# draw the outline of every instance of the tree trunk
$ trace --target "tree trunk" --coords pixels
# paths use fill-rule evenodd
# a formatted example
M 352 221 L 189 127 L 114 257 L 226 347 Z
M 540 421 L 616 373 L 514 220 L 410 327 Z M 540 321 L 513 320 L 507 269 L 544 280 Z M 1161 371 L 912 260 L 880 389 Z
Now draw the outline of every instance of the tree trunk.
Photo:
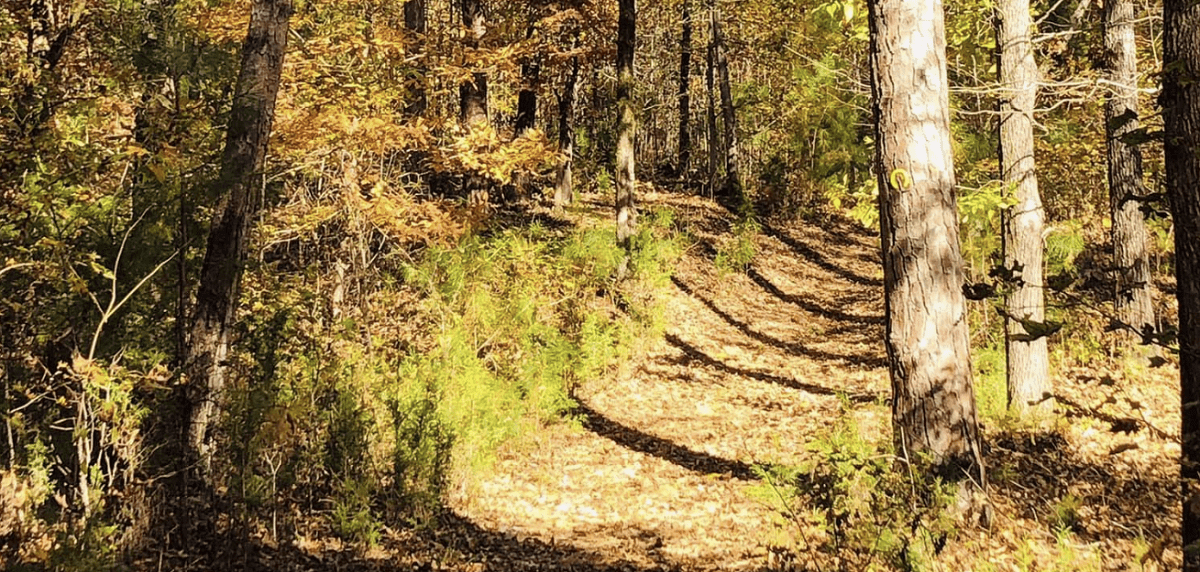
M 1134 7 L 1131 0 L 1105 0 L 1103 9 L 1105 64 L 1111 90 L 1105 108 L 1108 173 L 1115 290 L 1114 304 L 1118 321 L 1140 332 L 1148 326 L 1152 329 L 1155 323 L 1151 291 L 1151 276 L 1148 251 L 1148 234 L 1137 197 L 1147 195 L 1142 186 L 1142 157 L 1140 147 L 1121 141 L 1121 137 L 1138 129 L 1137 60 L 1134 23 Z M 1129 346 L 1140 337 L 1125 330 L 1118 337 L 1122 346 Z
M 725 173 L 726 179 L 722 187 L 721 196 L 728 202 L 728 206 L 741 208 L 742 192 L 742 185 L 739 170 L 739 154 L 736 113 L 732 98 L 728 61 L 722 35 L 719 12 L 715 8 L 711 13 L 711 22 L 716 68 L 719 78 L 719 88 L 724 128 Z
M 690 69 L 692 50 L 692 19 L 690 7 L 692 0 L 682 0 L 682 29 L 680 46 L 679 91 L 678 95 L 679 115 L 678 156 L 678 173 L 681 179 L 686 179 L 690 164 L 691 148 L 691 141 L 689 128 L 690 114 Z
M 427 11 L 426 0 L 407 0 L 404 5 L 404 11 L 405 27 L 416 36 L 417 40 L 414 45 L 420 45 L 427 30 Z M 425 65 L 420 63 L 416 71 L 408 77 L 411 88 L 411 98 L 406 107 L 406 113 L 411 116 L 423 116 L 427 108 L 428 103 L 425 85 Z
M 898 452 L 909 458 L 926 453 L 946 474 L 961 477 L 965 474 L 984 484 L 983 465 L 972 381 L 963 285 L 964 273 L 959 241 L 949 117 L 943 6 L 941 0 L 873 0 L 868 3 L 871 29 L 872 83 L 881 207 L 881 236 L 884 264 L 887 351 L 893 390 L 893 422 Z
M 486 72 L 475 72 L 471 81 L 463 83 L 460 87 L 460 118 L 465 127 L 473 127 L 488 120 L 487 99 L 488 80 Z M 485 23 L 481 0 L 461 0 L 463 24 L 469 29 L 468 46 L 473 49 L 478 49 L 485 32 Z
M 217 187 L 221 194 L 217 215 L 210 232 L 201 273 L 186 365 L 190 408 L 186 448 L 193 462 L 199 462 L 201 475 L 208 479 L 211 457 L 206 441 L 208 429 L 216 417 L 225 381 L 223 366 L 227 354 L 245 256 L 247 239 L 256 206 L 254 192 L 261 180 L 259 175 L 265 160 L 285 51 L 289 18 L 292 13 L 292 0 L 254 0 L 250 25 L 243 48 L 241 68 L 237 81 Z
M 521 64 L 521 85 L 518 95 L 517 112 L 514 128 L 514 137 L 519 137 L 536 127 L 538 104 L 538 86 L 540 79 L 541 63 L 538 56 L 532 56 Z M 523 171 L 518 171 L 513 178 L 513 184 L 517 199 L 521 201 L 527 200 L 530 196 L 532 184 L 529 174 Z M 527 39 L 532 38 L 536 30 L 531 26 L 527 33 Z
M 574 133 L 573 124 L 575 103 L 577 98 L 580 67 L 580 58 L 574 55 L 571 59 L 570 68 L 559 101 L 559 149 L 563 156 L 563 161 L 558 170 L 554 203 L 556 210 L 561 211 L 566 205 L 571 203 L 573 198 L 573 173 Z M 579 34 L 576 30 L 572 40 L 572 50 L 578 48 Z
M 462 83 L 459 88 L 460 100 L 460 121 L 467 131 L 487 125 L 488 119 L 487 99 L 488 79 L 486 72 L 476 72 L 472 74 L 472 80 Z M 468 28 L 468 64 L 473 52 L 478 49 L 485 32 L 485 23 L 481 0 L 461 0 L 462 17 L 464 26 Z M 463 189 L 469 201 L 475 204 L 487 204 L 490 199 L 488 191 L 489 184 L 483 175 L 475 172 L 467 172 L 463 179 Z
M 711 37 L 706 52 L 706 81 L 707 103 L 706 113 L 708 128 L 707 144 L 708 148 L 708 179 L 707 184 L 710 197 L 714 196 L 719 167 L 719 135 L 716 112 L 715 61 L 715 42 Z
M 1181 477 L 1183 498 L 1182 529 L 1185 572 L 1200 572 L 1200 5 L 1191 0 L 1163 0 L 1163 87 L 1160 98 L 1164 121 L 1165 141 L 1166 185 L 1171 204 L 1175 229 L 1177 292 L 1179 312 L 1179 334 L 1182 426 Z
M 1000 53 L 999 71 L 1002 93 L 1000 99 L 1000 168 L 1004 184 L 1013 194 L 1016 203 L 1002 214 L 1004 263 L 1020 278 L 1009 285 L 1011 290 L 1006 297 L 1005 333 L 1007 389 L 1009 408 L 1019 415 L 1046 415 L 1052 403 L 1043 396 L 1049 391 L 1047 341 L 1044 336 L 1031 336 L 1024 328 L 1020 319 L 1041 323 L 1045 321 L 1043 244 L 1044 214 L 1035 169 L 1033 122 L 1038 75 L 1031 39 L 1031 21 L 1029 0 L 1000 0 L 997 4 L 997 41 Z
M 635 187 L 636 183 L 635 156 L 636 121 L 633 101 L 634 75 L 634 59 L 636 40 L 636 0 L 619 0 L 619 22 L 616 59 L 618 112 L 616 166 L 616 196 L 617 242 L 627 252 L 626 260 L 632 248 L 631 240 L 636 231 Z

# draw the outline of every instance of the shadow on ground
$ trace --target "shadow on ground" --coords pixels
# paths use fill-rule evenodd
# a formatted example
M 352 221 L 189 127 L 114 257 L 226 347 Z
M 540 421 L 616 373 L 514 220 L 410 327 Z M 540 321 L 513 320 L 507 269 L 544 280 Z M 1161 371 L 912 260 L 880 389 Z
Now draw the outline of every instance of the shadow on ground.
M 690 362 L 697 361 L 708 367 L 733 375 L 741 376 L 779 385 L 818 395 L 834 396 L 844 394 L 851 403 L 868 403 L 873 402 L 879 397 L 875 393 L 849 393 L 818 385 L 808 383 L 763 372 L 744 369 L 732 366 L 714 358 L 676 336 L 668 333 L 665 338 L 670 345 L 681 351 L 684 355 L 680 360 L 680 365 L 686 365 Z
M 1029 433 L 1008 432 L 990 437 L 987 454 L 992 497 L 1014 506 L 1017 515 L 1040 522 L 1067 526 L 1088 543 L 1119 538 L 1132 539 L 1141 537 L 1150 541 L 1169 536 L 1177 537 L 1178 509 L 1182 498 L 1176 480 L 1158 473 L 1144 473 L 1111 463 L 1097 463 L 1074 449 L 1057 433 Z M 1178 538 L 1174 538 L 1174 546 L 1178 546 Z
M 692 450 L 665 439 L 644 432 L 617 422 L 592 409 L 586 403 L 580 402 L 572 413 L 581 416 L 584 428 L 623 447 L 661 459 L 688 470 L 702 474 L 726 474 L 738 479 L 747 480 L 755 480 L 759 478 L 750 464 L 739 461 L 727 459 Z
M 745 322 L 741 321 L 721 309 L 710 299 L 700 295 L 692 288 L 677 277 L 673 276 L 671 280 L 679 289 L 700 302 L 713 313 L 745 335 L 761 343 L 781 350 L 795 356 L 801 356 L 821 360 L 838 361 L 853 365 L 869 368 L 883 367 L 887 364 L 884 358 L 877 356 L 862 355 L 857 353 L 849 354 L 840 354 L 809 347 L 799 343 L 784 341 L 758 331 Z M 749 272 L 758 275 L 751 268 Z M 787 296 L 781 292 L 776 295 Z

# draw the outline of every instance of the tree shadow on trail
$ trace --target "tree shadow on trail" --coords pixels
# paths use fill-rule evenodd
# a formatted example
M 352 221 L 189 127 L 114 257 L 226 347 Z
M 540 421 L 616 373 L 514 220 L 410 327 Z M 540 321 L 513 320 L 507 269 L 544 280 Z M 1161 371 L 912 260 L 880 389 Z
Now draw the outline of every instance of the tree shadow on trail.
M 777 348 L 795 356 L 809 357 L 814 359 L 844 362 L 853 365 L 869 368 L 877 368 L 886 366 L 886 360 L 882 357 L 877 356 L 873 357 L 855 354 L 839 354 L 812 348 L 796 342 L 787 342 L 758 331 L 745 322 L 741 321 L 717 307 L 713 301 L 701 296 L 676 276 L 672 276 L 671 280 L 679 289 L 703 304 L 712 312 L 745 335 L 765 345 Z
M 763 233 L 785 244 L 796 254 L 823 269 L 856 284 L 877 287 L 882 286 L 882 280 L 861 276 L 830 261 L 827 257 L 801 241 L 769 225 L 763 225 Z M 859 246 L 858 243 L 833 233 L 827 233 L 823 239 L 841 246 Z
M 863 316 L 845 313 L 839 310 L 830 309 L 783 291 L 752 267 L 747 269 L 746 275 L 756 284 L 780 300 L 794 305 L 805 311 L 834 321 L 851 322 L 867 326 L 879 326 L 885 322 L 883 316 Z
M 683 352 L 684 356 L 680 361 L 685 362 L 698 361 L 711 368 L 730 374 L 754 379 L 783 386 L 818 395 L 835 396 L 844 394 L 851 403 L 873 403 L 879 396 L 874 393 L 856 393 L 844 392 L 818 385 L 807 383 L 762 372 L 743 369 L 731 366 L 714 358 L 672 334 L 668 334 L 664 337 L 669 344 Z
M 579 402 L 578 406 L 571 412 L 582 416 L 584 428 L 625 448 L 652 456 L 669 462 L 687 470 L 702 474 L 728 474 L 735 478 L 743 480 L 759 480 L 751 465 L 740 461 L 726 459 L 692 450 L 670 441 L 622 424 L 608 418 L 591 408 L 583 402 Z
M 661 572 L 691 570 L 697 567 L 674 561 L 656 549 L 664 543 L 659 531 L 618 523 L 602 535 L 619 539 L 621 546 L 593 550 L 506 531 L 490 530 L 448 509 L 417 529 L 401 524 L 382 534 L 375 548 L 365 551 L 363 546 L 350 543 L 321 541 L 327 534 L 325 516 L 306 515 L 295 540 L 268 541 L 262 532 L 251 533 L 244 527 L 228 527 L 219 532 L 210 531 L 202 538 L 191 537 L 182 547 L 150 546 L 142 553 L 131 555 L 128 569 L 139 571 L 161 570 L 274 572 L 278 571 L 333 572 L 399 572 L 403 571 L 508 572 L 574 571 L 579 572 Z
M 1105 459 L 1089 458 L 1056 433 L 1028 433 L 1006 432 L 989 439 L 987 457 L 992 495 L 1012 504 L 1020 516 L 1048 524 L 1047 533 L 1054 526 L 1067 526 L 1085 541 L 1101 541 L 1116 538 L 1136 539 L 1140 536 L 1151 541 L 1161 538 L 1174 538 L 1173 546 L 1178 547 L 1180 490 L 1176 479 L 1161 474 L 1143 474 L 1113 466 L 1113 462 L 1097 462 Z

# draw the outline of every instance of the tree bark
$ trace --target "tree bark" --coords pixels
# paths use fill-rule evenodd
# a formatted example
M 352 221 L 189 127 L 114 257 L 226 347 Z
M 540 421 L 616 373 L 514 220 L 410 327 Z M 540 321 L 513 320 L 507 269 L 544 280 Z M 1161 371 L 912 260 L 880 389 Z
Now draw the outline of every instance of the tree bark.
M 742 184 L 739 169 L 739 153 L 736 112 L 733 104 L 728 61 L 721 29 L 719 10 L 715 8 L 711 13 L 711 23 L 717 75 L 719 75 L 719 88 L 724 128 L 725 173 L 726 179 L 722 187 L 722 196 L 732 207 L 741 208 Z
M 1051 402 L 1043 397 L 1049 390 L 1047 342 L 1045 336 L 1030 336 L 1019 319 L 1042 323 L 1045 319 L 1044 288 L 1044 248 L 1043 244 L 1044 214 L 1035 168 L 1033 124 L 1038 75 L 1031 38 L 1031 21 L 1029 0 L 998 0 L 997 5 L 997 42 L 1000 54 L 999 70 L 1002 94 L 999 99 L 1000 115 L 1000 168 L 1005 187 L 1013 193 L 1015 204 L 1004 212 L 1002 218 L 1005 266 L 1018 276 L 1006 298 L 1005 332 L 1007 392 L 1010 410 L 1021 416 L 1045 415 L 1050 412 Z
M 580 69 L 580 60 L 578 56 L 573 56 L 564 86 L 559 99 L 559 149 L 563 156 L 563 161 L 558 168 L 554 204 L 556 209 L 560 211 L 573 200 L 573 172 L 574 134 L 573 124 L 578 88 Z M 578 48 L 579 34 L 577 30 L 573 35 L 572 44 L 572 50 Z
M 681 179 L 685 179 L 690 167 L 691 153 L 691 141 L 689 128 L 690 116 L 690 71 L 692 51 L 692 30 L 691 0 L 682 0 L 682 27 L 680 45 L 679 91 L 678 95 L 679 117 L 678 150 L 678 172 Z
M 1164 144 L 1167 192 L 1170 199 L 1175 229 L 1175 257 L 1179 314 L 1179 334 L 1182 426 L 1181 477 L 1183 498 L 1182 529 L 1185 572 L 1200 572 L 1200 5 L 1192 0 L 1163 0 L 1163 87 L 1160 98 L 1164 121 Z
M 265 161 L 286 46 L 289 19 L 293 11 L 292 0 L 255 0 L 252 6 L 250 25 L 243 48 L 241 68 L 237 81 L 217 187 L 221 194 L 217 217 L 210 232 L 200 278 L 186 364 L 190 408 L 186 448 L 193 462 L 198 462 L 201 476 L 208 480 L 211 458 L 207 443 L 208 429 L 218 414 L 221 394 L 225 385 L 224 361 L 227 355 L 245 257 L 246 243 L 256 206 L 254 191 L 260 182 L 259 176 Z
M 902 456 L 915 460 L 915 455 L 926 454 L 945 474 L 960 478 L 965 475 L 985 484 L 970 362 L 965 300 L 962 290 L 964 273 L 959 241 L 949 117 L 943 6 L 941 0 L 872 0 L 868 2 L 871 38 L 872 84 L 881 208 L 881 241 L 884 263 L 886 345 L 893 390 L 893 422 L 897 449 Z
M 617 242 L 627 252 L 626 261 L 632 248 L 632 240 L 637 226 L 635 200 L 636 175 L 635 170 L 635 152 L 636 122 L 633 97 L 634 81 L 634 60 L 636 41 L 636 0 L 619 0 L 619 11 L 616 65 L 618 112 L 616 163 L 616 198 Z
M 1106 74 L 1111 83 L 1105 109 L 1108 173 L 1115 290 L 1114 304 L 1118 321 L 1140 332 L 1155 325 L 1152 299 L 1147 230 L 1137 197 L 1146 195 L 1142 185 L 1142 156 L 1140 147 L 1122 141 L 1121 137 L 1138 129 L 1138 79 L 1133 4 L 1131 0 L 1105 0 L 1103 10 L 1105 61 Z M 1127 331 L 1119 334 L 1120 344 L 1127 347 L 1140 337 Z
M 459 86 L 460 104 L 460 119 L 464 128 L 468 131 L 488 125 L 487 93 L 488 87 L 487 72 L 473 72 L 471 81 L 464 82 Z M 464 26 L 468 29 L 467 44 L 468 48 L 468 64 L 473 56 L 472 52 L 479 48 L 486 29 L 481 0 L 461 0 L 461 12 Z M 468 172 L 463 175 L 463 190 L 471 204 L 485 204 L 490 201 L 488 180 L 481 174 L 474 172 Z
M 424 77 L 426 73 L 425 67 L 422 62 L 408 78 L 411 88 L 411 99 L 406 106 L 405 113 L 411 116 L 423 116 L 427 108 L 428 103 Z M 416 36 L 418 41 L 422 40 L 424 35 L 427 31 L 427 9 L 426 0 L 407 0 L 404 5 L 404 11 L 405 27 Z
M 715 53 L 716 49 L 714 41 L 711 37 L 706 52 L 706 84 L 707 102 L 706 113 L 708 129 L 707 137 L 708 157 L 708 178 L 707 185 L 710 196 L 715 195 L 716 182 L 719 170 L 719 133 L 716 112 L 716 91 L 715 78 L 716 60 Z
M 536 127 L 538 104 L 538 90 L 541 68 L 540 56 L 534 55 L 522 62 L 521 67 L 521 85 L 518 94 L 517 114 L 515 119 L 514 136 L 519 137 Z M 517 199 L 521 201 L 527 200 L 531 193 L 532 182 L 526 172 L 520 171 L 513 176 L 513 184 Z M 527 32 L 527 38 L 532 38 L 536 31 L 532 25 Z
M 472 81 L 464 82 L 460 87 L 460 118 L 464 126 L 471 127 L 484 123 L 488 120 L 487 100 L 488 80 L 486 72 L 473 72 Z M 463 23 L 468 29 L 468 47 L 474 49 L 478 49 L 486 30 L 481 0 L 461 0 L 461 4 Z

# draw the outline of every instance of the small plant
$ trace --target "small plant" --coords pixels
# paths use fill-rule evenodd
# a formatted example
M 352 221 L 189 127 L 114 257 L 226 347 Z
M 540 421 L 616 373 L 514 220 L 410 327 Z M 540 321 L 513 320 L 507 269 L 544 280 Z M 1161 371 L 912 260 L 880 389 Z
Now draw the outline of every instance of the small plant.
M 344 482 L 330 515 L 330 522 L 335 533 L 343 539 L 366 546 L 373 547 L 378 544 L 382 530 L 382 525 L 375 516 L 371 509 L 372 487 L 367 480 L 352 479 Z
M 762 232 L 761 225 L 751 216 L 745 216 L 733 225 L 733 237 L 719 246 L 714 263 L 721 273 L 735 272 L 745 272 L 752 263 L 757 252 L 756 236 Z
M 1056 502 L 1054 509 L 1054 514 L 1051 526 L 1052 530 L 1058 534 L 1076 532 L 1080 529 L 1080 523 L 1079 510 L 1082 506 L 1082 499 L 1072 494 L 1068 493 Z

